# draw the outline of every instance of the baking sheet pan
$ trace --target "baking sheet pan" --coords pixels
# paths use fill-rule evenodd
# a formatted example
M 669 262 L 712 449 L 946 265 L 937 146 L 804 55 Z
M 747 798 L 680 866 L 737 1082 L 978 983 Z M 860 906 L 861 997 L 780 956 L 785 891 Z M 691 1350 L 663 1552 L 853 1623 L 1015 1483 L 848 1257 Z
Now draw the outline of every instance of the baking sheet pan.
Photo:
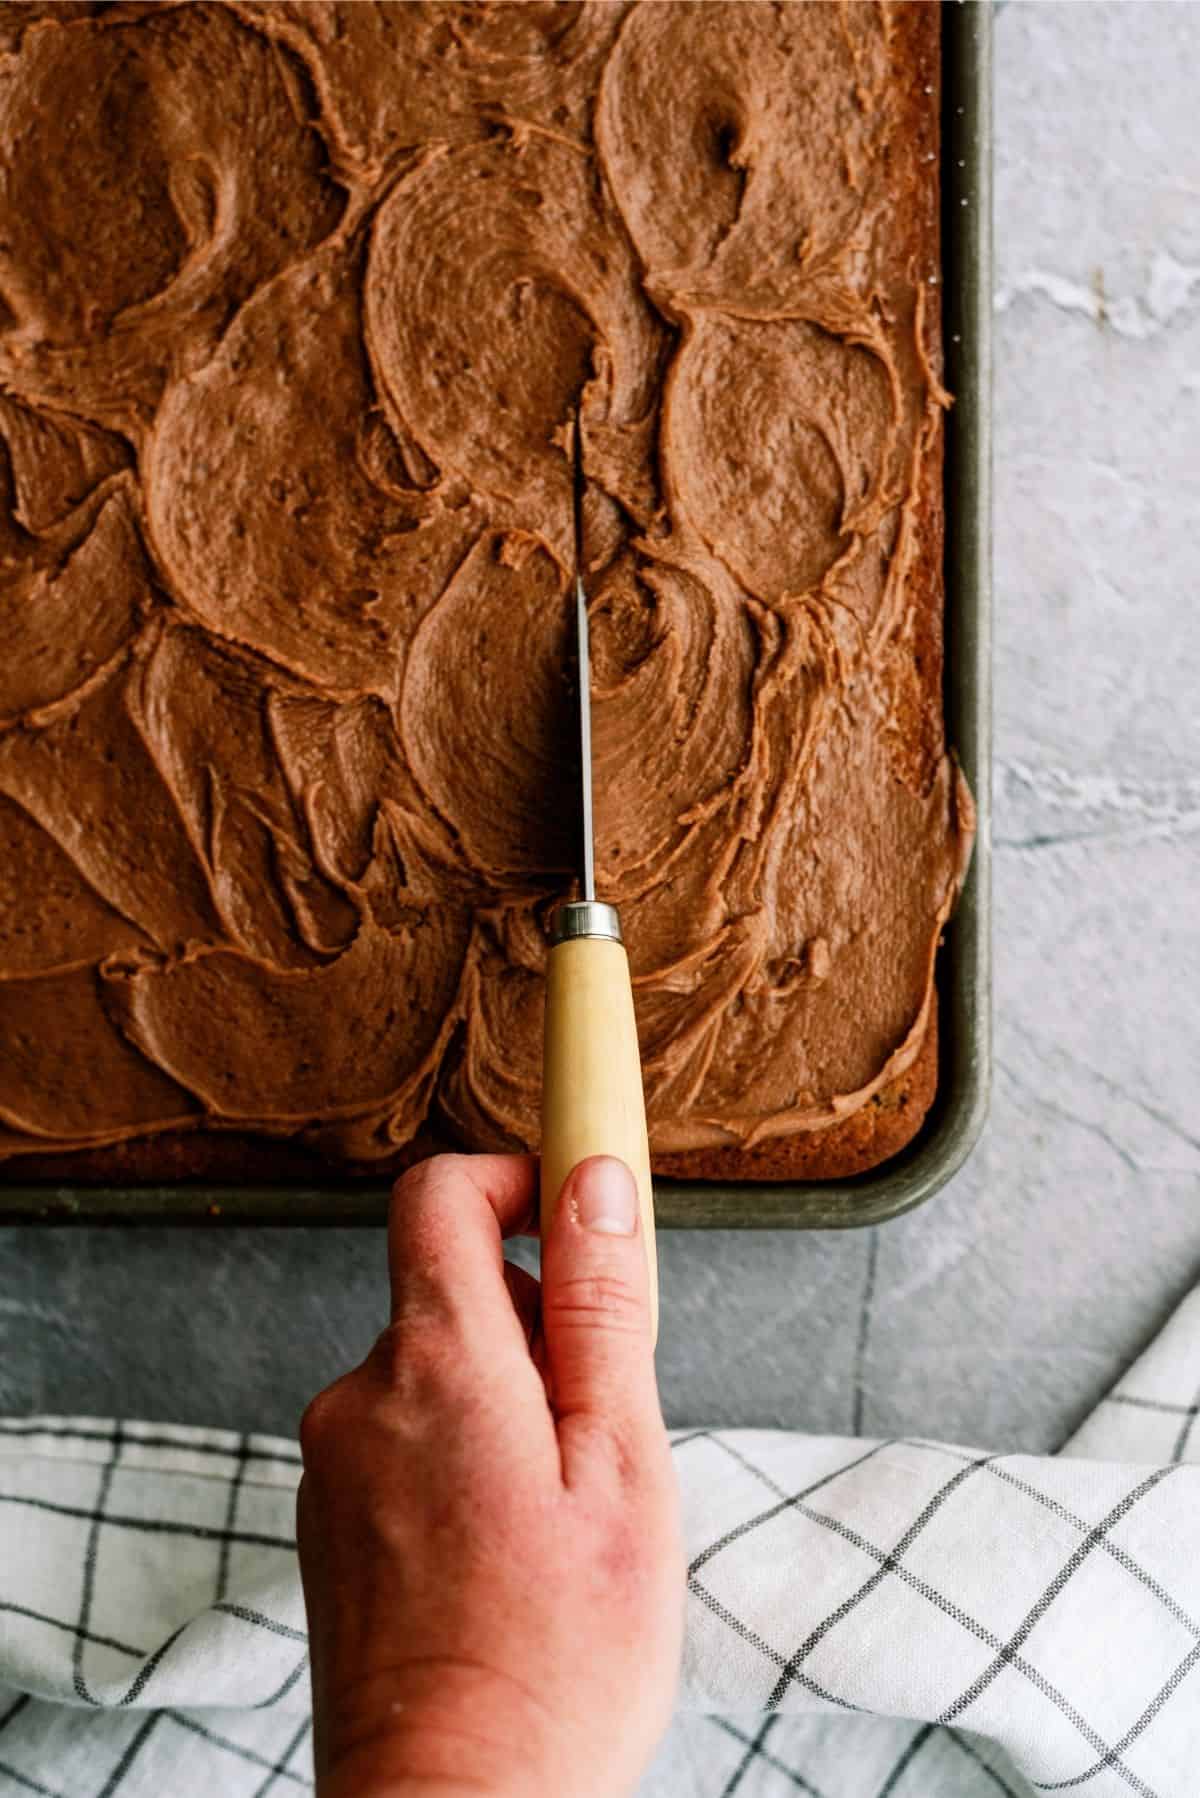
M 836 1181 L 783 1183 L 657 1181 L 656 1218 L 660 1228 L 843 1228 L 878 1223 L 920 1204 L 946 1183 L 970 1153 L 986 1116 L 990 1082 L 991 1008 L 990 875 L 990 718 L 991 92 L 991 6 L 984 0 L 945 0 L 942 9 L 942 178 L 944 314 L 947 384 L 956 398 L 946 426 L 946 726 L 977 801 L 978 831 L 972 867 L 938 962 L 940 1018 L 938 1091 L 930 1113 L 913 1143 L 872 1172 Z M 387 1187 L 217 1187 L 201 1184 L 130 1188 L 40 1186 L 0 1186 L 0 1220 L 14 1222 L 379 1224 L 386 1215 Z

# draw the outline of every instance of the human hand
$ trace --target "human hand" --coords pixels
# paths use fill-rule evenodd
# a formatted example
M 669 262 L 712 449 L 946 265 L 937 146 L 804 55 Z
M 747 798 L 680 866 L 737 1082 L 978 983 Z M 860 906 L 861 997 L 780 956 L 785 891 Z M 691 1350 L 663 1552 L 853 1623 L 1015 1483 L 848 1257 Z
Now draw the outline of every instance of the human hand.
M 536 1162 L 524 1156 L 439 1156 L 412 1169 L 395 1186 L 389 1229 L 392 1320 L 364 1362 L 315 1398 L 300 1425 L 305 1469 L 298 1500 L 299 1554 L 310 1627 L 318 1791 L 323 1798 L 448 1798 L 470 1792 L 520 1798 L 616 1798 L 632 1790 L 669 1718 L 680 1662 L 684 1584 L 678 1496 L 654 1378 L 645 1262 L 633 1179 L 621 1161 L 593 1157 L 570 1175 L 543 1248 L 543 1282 L 502 1261 L 501 1236 L 532 1228 L 536 1210 Z

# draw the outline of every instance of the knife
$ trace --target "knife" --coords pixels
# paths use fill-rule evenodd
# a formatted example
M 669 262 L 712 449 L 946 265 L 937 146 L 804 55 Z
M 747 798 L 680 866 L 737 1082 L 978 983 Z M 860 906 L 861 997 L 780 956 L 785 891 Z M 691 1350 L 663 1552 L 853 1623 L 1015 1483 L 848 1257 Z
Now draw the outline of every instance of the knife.
M 578 667 L 578 719 L 580 762 L 580 899 L 560 904 L 553 915 L 546 973 L 540 1198 L 541 1230 L 545 1235 L 567 1175 L 584 1158 L 600 1154 L 619 1157 L 629 1166 L 638 1187 L 642 1238 L 646 1249 L 653 1340 L 657 1339 L 658 1297 L 652 1190 L 641 1065 L 629 968 L 617 908 L 596 899 L 592 775 L 589 634 L 582 537 L 585 482 L 578 413 L 573 423 L 574 604 Z

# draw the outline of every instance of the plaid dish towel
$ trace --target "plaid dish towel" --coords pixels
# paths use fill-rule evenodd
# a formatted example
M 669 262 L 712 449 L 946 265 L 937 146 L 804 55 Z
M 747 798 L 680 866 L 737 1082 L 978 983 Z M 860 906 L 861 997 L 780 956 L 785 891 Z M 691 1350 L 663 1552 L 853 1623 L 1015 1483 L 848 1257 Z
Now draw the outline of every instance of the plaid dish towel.
M 1028 1798 L 1031 1790 L 1192 1798 L 1200 1788 L 1200 1467 L 1200 1293 L 1194 1295 L 1058 1458 L 992 1456 L 926 1440 L 872 1442 L 761 1432 L 686 1430 L 674 1436 L 690 1554 L 688 1625 L 679 1715 L 643 1785 L 643 1798 Z M 0 1422 L 0 1795 L 4 1798 L 275 1798 L 312 1789 L 304 1615 L 291 1535 L 299 1459 L 293 1443 L 256 1436 L 75 1419 Z

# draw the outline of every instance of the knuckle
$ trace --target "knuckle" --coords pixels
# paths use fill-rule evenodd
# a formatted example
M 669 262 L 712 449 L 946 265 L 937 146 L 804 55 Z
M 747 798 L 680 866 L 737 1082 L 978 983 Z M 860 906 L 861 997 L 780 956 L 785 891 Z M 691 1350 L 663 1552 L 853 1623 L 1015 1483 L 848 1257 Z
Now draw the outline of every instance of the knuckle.
M 395 1182 L 392 1191 L 392 1206 L 403 1208 L 411 1208 L 432 1194 L 443 1191 L 460 1174 L 460 1165 L 464 1157 L 450 1153 L 442 1153 L 422 1160 L 403 1172 Z
M 316 1394 L 303 1411 L 299 1427 L 299 1438 L 304 1464 L 319 1463 L 334 1451 L 348 1424 L 350 1407 L 346 1379 L 342 1378 Z
M 431 1289 L 454 1288 L 456 1265 L 454 1250 L 456 1231 L 461 1225 L 464 1208 L 464 1188 L 461 1174 L 455 1171 L 455 1156 L 439 1155 L 417 1165 L 400 1178 L 393 1190 L 390 1219 L 396 1273 L 405 1302 L 418 1299 Z
M 425 1317 L 416 1317 L 410 1314 L 397 1319 L 383 1331 L 372 1348 L 368 1361 L 374 1379 L 387 1393 L 402 1396 L 408 1403 L 428 1403 L 434 1395 L 450 1387 L 462 1366 L 463 1352 L 457 1333 Z
M 573 1276 L 542 1290 L 543 1314 L 560 1325 L 591 1328 L 615 1335 L 643 1336 L 647 1334 L 648 1323 L 645 1303 L 629 1282 L 616 1275 L 598 1271 Z

